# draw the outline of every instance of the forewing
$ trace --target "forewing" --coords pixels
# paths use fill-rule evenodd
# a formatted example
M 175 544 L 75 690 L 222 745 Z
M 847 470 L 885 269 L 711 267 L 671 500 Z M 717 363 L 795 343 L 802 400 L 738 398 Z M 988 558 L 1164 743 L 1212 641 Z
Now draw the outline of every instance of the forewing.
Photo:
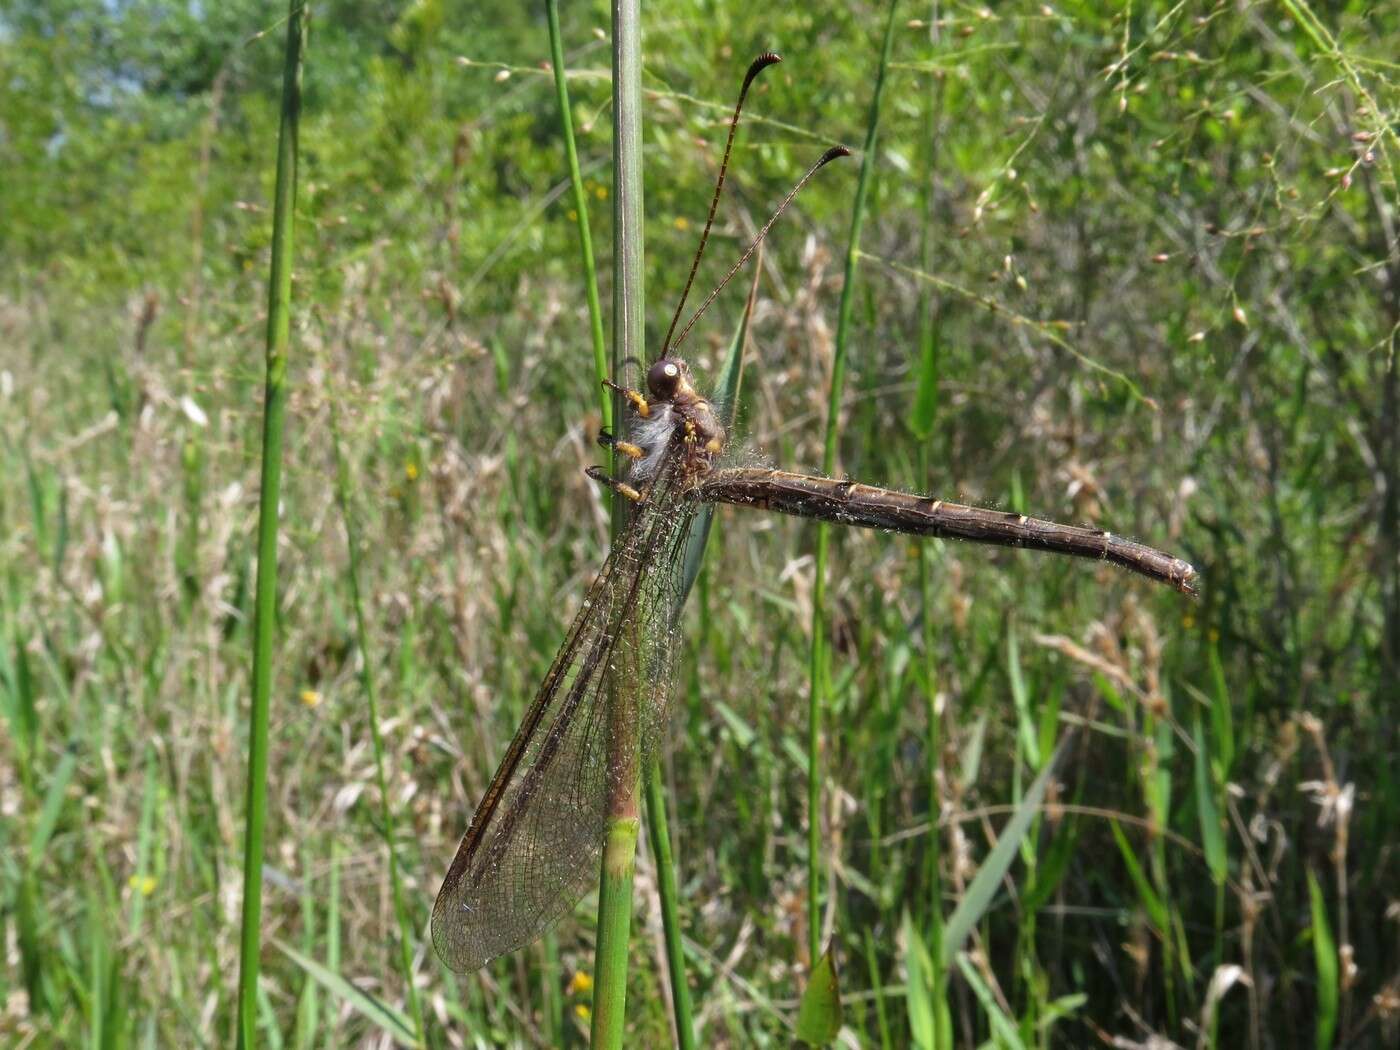
M 681 551 L 694 511 L 679 481 L 680 455 L 670 451 L 643 503 L 638 505 L 588 595 L 464 837 L 436 901 L 432 919 L 433 941 L 444 962 L 463 973 L 531 942 L 573 906 L 597 877 L 611 791 L 630 787 L 651 757 L 664 726 L 672 685 L 675 646 L 671 623 Z M 634 750 L 609 747 L 614 720 L 637 742 Z

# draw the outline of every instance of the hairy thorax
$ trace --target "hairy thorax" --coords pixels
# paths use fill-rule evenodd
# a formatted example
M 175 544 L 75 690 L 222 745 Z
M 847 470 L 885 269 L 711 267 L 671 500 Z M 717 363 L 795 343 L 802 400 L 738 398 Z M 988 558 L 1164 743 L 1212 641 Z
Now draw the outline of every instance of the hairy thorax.
M 652 365 L 647 377 L 648 396 L 644 410 L 640 404 L 630 430 L 632 439 L 644 454 L 633 466 L 630 477 L 634 484 L 649 482 L 655 475 L 664 455 L 673 441 L 683 445 L 682 478 L 687 487 L 694 485 L 711 470 L 715 459 L 724 449 L 725 433 L 712 404 L 696 391 L 688 367 L 679 358 L 663 358 Z

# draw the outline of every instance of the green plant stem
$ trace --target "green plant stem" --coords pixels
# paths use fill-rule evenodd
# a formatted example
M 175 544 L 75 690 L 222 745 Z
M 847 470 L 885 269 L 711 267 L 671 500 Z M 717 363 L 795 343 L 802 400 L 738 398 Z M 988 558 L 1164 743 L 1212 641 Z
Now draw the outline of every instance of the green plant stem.
M 658 761 L 653 761 L 647 771 L 645 784 L 648 839 L 655 863 L 669 976 L 672 988 L 672 999 L 677 1045 L 682 1050 L 691 1050 L 695 1045 L 693 1014 L 685 967 L 678 903 L 679 898 L 669 832 L 666 801 Z
M 609 761 L 612 769 L 607 837 L 602 860 L 599 900 L 599 932 L 595 955 L 595 980 L 592 1045 L 596 1050 L 611 1050 L 622 1045 L 635 851 L 638 827 L 636 719 L 626 715 L 634 699 L 612 689 L 609 696 Z M 644 357 L 644 308 L 641 104 L 641 25 L 639 0 L 613 0 L 614 294 L 612 364 L 615 373 L 621 360 Z M 613 532 L 616 537 L 622 509 L 614 496 Z M 613 681 L 637 684 L 639 674 L 613 675 Z
M 336 468 L 336 493 L 343 517 L 347 538 L 349 581 L 361 666 L 361 678 L 367 706 L 380 800 L 382 832 L 388 852 L 388 866 L 394 910 L 400 937 L 400 964 L 417 1043 L 424 1046 L 426 1036 L 420 999 L 414 980 L 412 942 L 412 925 L 404 895 L 396 848 L 397 838 L 394 810 L 390 804 L 376 686 L 370 658 L 367 624 L 359 581 L 358 556 L 360 541 L 357 522 L 351 506 L 349 472 L 344 458 L 336 412 L 332 409 L 330 416 L 332 444 Z
M 558 0 L 546 0 L 546 6 L 555 84 L 580 244 L 581 266 L 584 276 L 603 427 L 613 428 L 613 398 L 601 384 L 610 377 L 587 205 L 587 198 L 579 164 L 568 89 L 558 11 Z
M 941 811 L 940 778 L 942 755 L 942 718 L 938 706 L 935 626 L 937 611 L 933 590 L 933 555 L 929 543 L 919 543 L 918 552 L 925 681 L 928 708 L 929 800 L 930 831 L 928 853 L 930 883 L 927 943 L 934 961 L 942 958 Z M 917 448 L 919 478 L 928 491 L 934 491 L 931 449 L 937 434 L 940 333 L 934 311 L 932 288 L 921 282 L 917 306 L 919 330 L 918 390 L 911 417 Z M 933 273 L 933 246 L 935 235 L 935 183 L 938 156 L 937 135 L 943 105 L 944 77 L 931 75 L 923 102 L 921 205 L 920 268 L 923 273 Z M 951 1047 L 951 1019 L 946 1004 L 947 969 L 938 961 L 932 967 L 933 1048 L 941 1050 Z M 929 42 L 935 58 L 940 42 L 939 0 L 932 0 L 929 16 Z
M 578 229 L 582 267 L 589 310 L 602 423 L 605 429 L 613 429 L 613 399 L 602 383 L 609 374 L 585 189 L 580 171 L 568 92 L 557 0 L 546 0 L 555 84 Z M 678 913 L 678 899 L 665 804 L 658 764 L 654 762 L 647 772 L 646 795 L 649 841 L 658 866 L 658 886 L 671 982 L 678 1044 L 684 1050 L 694 1046 L 692 1009 L 686 977 Z M 611 450 L 607 452 L 608 470 L 614 469 Z
M 625 999 L 635 853 L 639 822 L 635 815 L 629 818 L 617 817 L 610 820 L 603 857 L 599 904 L 591 1042 L 592 1047 L 613 1048 L 622 1046 L 625 1017 Z
M 814 967 L 821 954 L 821 896 L 820 869 L 822 768 L 820 761 L 821 727 L 828 675 L 824 636 L 824 608 L 826 567 L 830 543 L 829 526 L 822 521 L 817 528 L 809 675 L 808 772 L 808 914 L 810 959 Z M 830 476 L 835 469 L 839 431 L 840 406 L 843 394 L 850 323 L 854 302 L 854 280 L 859 258 L 859 247 L 875 154 L 876 138 L 886 73 L 890 58 L 897 3 L 891 0 L 867 127 L 848 240 L 831 375 L 822 472 Z
M 244 872 L 237 1023 L 239 1048 L 256 1046 L 257 985 L 259 968 L 262 871 L 266 811 L 269 709 L 277 597 L 277 559 L 282 441 L 286 399 L 285 380 L 290 331 L 294 220 L 303 50 L 305 43 L 306 20 L 303 0 L 291 0 L 289 7 L 275 190 L 266 346 L 266 371 L 258 534 L 258 562 L 255 592 L 254 643 L 243 859 Z

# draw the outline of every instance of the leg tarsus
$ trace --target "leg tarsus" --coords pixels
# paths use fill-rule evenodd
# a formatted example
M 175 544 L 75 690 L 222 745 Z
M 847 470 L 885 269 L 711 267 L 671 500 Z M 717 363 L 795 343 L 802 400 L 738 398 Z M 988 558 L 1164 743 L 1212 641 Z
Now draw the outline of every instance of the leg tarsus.
M 606 474 L 600 467 L 594 466 L 585 467 L 585 472 L 589 478 L 635 503 L 641 503 L 645 501 L 644 495 L 631 486 Z
M 613 449 L 633 460 L 641 460 L 646 454 L 641 447 L 629 442 L 620 440 L 605 428 L 600 430 L 597 436 L 597 443 L 603 447 Z
M 639 391 L 619 385 L 608 379 L 604 379 L 601 384 L 606 388 L 620 394 L 631 403 L 639 416 L 646 419 L 650 414 L 650 406 L 645 396 Z

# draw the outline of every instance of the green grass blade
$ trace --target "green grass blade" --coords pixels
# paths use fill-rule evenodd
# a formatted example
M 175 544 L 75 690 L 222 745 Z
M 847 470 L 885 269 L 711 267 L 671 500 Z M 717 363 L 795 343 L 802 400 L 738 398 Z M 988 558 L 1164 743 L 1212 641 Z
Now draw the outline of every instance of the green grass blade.
M 1022 896 L 1022 909 L 1028 913 L 1034 913 L 1048 903 L 1068 869 L 1078 838 L 1078 822 L 1071 816 L 1064 821 L 1049 847 L 1040 858 L 1030 885 Z
M 66 800 L 67 790 L 77 767 L 77 753 L 75 745 L 66 748 L 52 773 L 38 817 L 31 831 L 29 846 L 30 865 L 37 867 L 53 835 Z
M 830 541 L 830 526 L 825 522 L 818 522 L 814 571 L 812 624 L 809 659 L 808 760 L 808 950 L 812 961 L 821 956 L 821 761 L 822 717 L 829 673 L 824 641 L 825 625 L 825 581 Z M 883 95 L 892 47 L 897 3 L 890 1 L 868 120 L 847 245 L 843 285 L 839 305 L 828 400 L 822 473 L 831 475 L 835 469 L 851 318 L 854 306 L 855 276 L 860 253 L 859 247 L 876 156 L 876 145 Z
M 996 1045 L 1018 1050 L 1026 1050 L 1015 1022 L 998 1006 L 996 997 L 966 953 L 958 952 L 956 963 L 983 1010 L 996 1037 Z
M 28 770 L 38 739 L 38 720 L 34 680 L 27 651 L 23 642 L 16 638 L 14 645 L 15 656 L 9 692 L 12 698 L 8 708 L 16 738 L 19 743 L 22 771 Z
M 1228 875 L 1227 854 L 1222 827 L 1215 799 L 1215 787 L 1211 776 L 1210 763 L 1200 720 L 1196 718 L 1193 725 L 1195 787 L 1198 821 L 1201 831 L 1203 851 L 1214 883 L 1218 886 L 1223 885 Z
M 558 0 L 546 0 L 546 7 L 554 80 L 580 244 L 580 262 L 588 304 L 591 336 L 603 427 L 611 430 L 614 424 L 612 395 L 602 386 L 602 381 L 610 377 L 587 205 L 587 197 L 579 163 L 568 91 L 563 48 L 558 13 Z
M 979 777 L 988 720 L 987 714 L 983 711 L 975 719 L 970 729 L 965 733 L 966 741 L 960 756 L 959 773 L 963 785 L 974 785 Z
M 307 973 L 299 995 L 292 1033 L 292 1045 L 298 1050 L 310 1050 L 316 1044 L 320 1018 L 319 983 Z M 309 956 L 315 951 L 317 940 L 317 912 L 318 902 L 315 882 L 309 877 L 302 881 L 301 907 L 302 941 L 303 951 Z M 309 873 L 313 867 L 313 855 L 309 846 L 304 844 L 302 851 L 302 870 Z
M 1039 812 L 1050 777 L 1067 745 L 1062 741 L 1031 785 L 1002 830 L 999 839 L 977 872 L 944 928 L 940 962 L 945 968 L 950 967 L 972 929 L 992 904 L 1001 882 L 1016 856 L 1023 836 Z
M 912 1040 L 922 1050 L 932 1050 L 936 1047 L 935 1022 L 936 1007 L 932 997 L 934 965 L 929 950 L 907 910 L 903 918 L 901 939 L 905 947 L 904 955 L 906 978 L 906 1007 Z
M 927 477 L 928 446 L 934 432 L 938 410 L 940 358 L 940 332 L 930 285 L 920 281 L 916 306 L 918 323 L 919 359 L 916 371 L 916 392 L 909 418 L 910 429 L 918 441 L 921 463 L 921 482 Z M 932 272 L 935 222 L 935 193 L 938 153 L 938 125 L 943 109 L 944 81 L 943 77 L 927 77 L 922 100 L 920 145 L 922 168 L 918 194 L 921 218 L 919 255 L 921 272 Z M 930 49 L 935 55 L 939 50 L 941 27 L 935 13 L 928 26 Z
M 41 896 L 38 891 L 36 878 L 31 868 L 18 872 L 18 885 L 14 904 L 17 948 L 19 953 L 21 982 L 27 994 L 30 1016 L 39 1017 L 48 1012 L 50 1005 L 45 972 L 52 955 L 45 951 L 39 932 L 44 926 L 42 911 Z
M 401 1012 L 360 988 L 337 972 L 275 938 L 272 944 L 328 992 L 347 1003 L 374 1026 L 399 1042 L 411 1046 L 423 1045 L 416 1038 L 411 1020 Z
M 277 556 L 283 427 L 287 395 L 285 384 L 290 333 L 294 225 L 301 102 L 302 58 L 306 35 L 304 0 L 290 0 L 287 30 L 275 190 L 266 349 L 266 375 L 263 423 L 251 707 L 249 719 L 238 1008 L 238 1047 L 248 1050 L 256 1045 L 256 1010 L 261 941 L 262 872 L 266 813 L 269 711 L 277 611 Z
M 1167 908 L 1152 886 L 1132 846 L 1116 820 L 1110 820 L 1110 826 L 1131 880 L 1145 911 L 1161 936 L 1165 938 L 1169 936 L 1169 920 Z
M 1212 689 L 1210 704 L 1213 746 L 1218 766 L 1217 776 L 1222 782 L 1228 779 L 1233 763 L 1235 751 L 1233 708 L 1221 661 L 1218 640 L 1212 639 L 1208 650 Z
M 1328 1050 L 1333 1046 L 1338 1019 L 1339 987 L 1339 969 L 1338 956 L 1327 915 L 1326 903 L 1321 887 L 1310 869 L 1307 876 L 1312 922 L 1312 938 L 1316 971 L 1317 1001 L 1315 1020 L 1315 1045 L 1318 1050 Z
M 278 1016 L 268 992 L 267 986 L 260 984 L 257 990 L 257 1009 L 261 1025 L 261 1030 L 265 1035 L 268 1047 L 272 1050 L 283 1050 L 284 1043 L 278 1023 Z
M 655 864 L 658 894 L 661 909 L 669 979 L 671 983 L 673 1012 L 678 1046 L 683 1050 L 690 1050 L 695 1044 L 693 1012 L 685 964 L 675 863 L 672 852 L 666 801 L 658 761 L 653 761 L 647 771 L 645 783 L 648 837 Z
M 864 929 L 864 945 L 867 965 L 870 978 L 870 984 L 875 1004 L 876 1016 L 881 1050 L 890 1050 L 893 1044 L 887 1011 L 886 996 L 874 936 L 869 926 Z
M 1030 708 L 1029 692 L 1022 671 L 1016 630 L 1014 623 L 1008 627 L 1007 640 L 1007 676 L 1017 717 L 1018 734 L 1028 765 L 1033 769 L 1039 769 L 1040 749 L 1036 721 Z
M 395 807 L 391 805 L 377 690 L 369 640 L 369 632 L 360 585 L 359 553 L 361 545 L 358 523 L 350 498 L 351 485 L 349 469 L 343 451 L 337 414 L 333 411 L 330 415 L 332 445 L 336 471 L 336 495 L 345 527 L 348 551 L 347 566 L 361 673 L 361 682 L 366 702 L 379 798 L 381 833 L 386 847 L 392 900 L 399 937 L 399 965 L 415 1033 L 420 1044 L 425 1040 L 424 1018 L 413 970 L 413 924 L 408 907 L 398 860 L 398 841 Z
M 88 1044 L 91 1050 L 100 1050 L 104 1043 L 105 1006 L 108 1000 L 108 982 L 111 978 L 109 947 L 101 917 L 104 912 L 95 893 L 89 892 L 87 896 L 87 931 L 89 958 L 87 999 L 89 1006 Z

